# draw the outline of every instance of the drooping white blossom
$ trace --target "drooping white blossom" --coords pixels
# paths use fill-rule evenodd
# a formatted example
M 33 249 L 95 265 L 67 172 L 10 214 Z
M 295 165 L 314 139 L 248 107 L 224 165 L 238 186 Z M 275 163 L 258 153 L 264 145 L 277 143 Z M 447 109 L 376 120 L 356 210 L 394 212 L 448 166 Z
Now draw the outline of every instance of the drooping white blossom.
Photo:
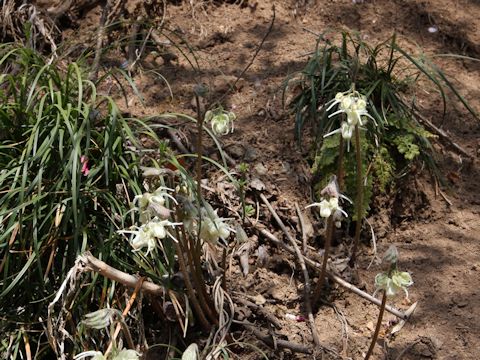
M 320 211 L 320 216 L 324 218 L 328 218 L 332 215 L 336 213 L 337 211 L 344 215 L 346 217 L 348 216 L 344 210 L 340 207 L 339 202 L 337 197 L 332 197 L 329 199 L 324 199 L 322 200 L 318 203 L 314 203 L 307 206 L 307 208 L 315 206 L 319 207 Z
M 376 290 L 383 290 L 388 297 L 392 297 L 398 294 L 398 292 L 402 290 L 405 292 L 406 298 L 408 298 L 408 294 L 407 287 L 412 286 L 413 282 L 411 275 L 407 272 L 401 272 L 397 270 L 393 270 L 390 274 L 383 272 L 376 275 L 375 280 L 375 284 Z
M 165 206 L 167 198 L 171 200 L 176 204 L 177 202 L 175 198 L 166 191 L 172 191 L 174 190 L 164 187 L 160 187 L 152 193 L 145 193 L 141 195 L 137 195 L 134 199 L 134 204 L 138 202 L 138 209 L 140 212 L 140 222 L 143 224 L 147 223 L 150 219 L 154 217 L 158 217 L 162 219 L 167 219 L 170 214 L 170 210 Z
M 221 108 L 213 110 L 207 111 L 205 115 L 205 122 L 210 123 L 212 131 L 216 136 L 222 135 L 226 135 L 234 131 L 234 120 L 236 119 L 236 115 L 232 112 L 225 111 Z
M 123 233 L 128 233 L 133 235 L 130 241 L 130 244 L 135 252 L 147 248 L 145 255 L 146 256 L 152 252 L 157 246 L 157 241 L 164 239 L 168 236 L 176 241 L 175 237 L 171 235 L 168 228 L 172 228 L 175 226 L 181 225 L 183 223 L 173 223 L 168 220 L 162 220 L 155 218 L 147 223 L 141 226 L 136 228 L 136 230 L 122 230 L 118 232 Z

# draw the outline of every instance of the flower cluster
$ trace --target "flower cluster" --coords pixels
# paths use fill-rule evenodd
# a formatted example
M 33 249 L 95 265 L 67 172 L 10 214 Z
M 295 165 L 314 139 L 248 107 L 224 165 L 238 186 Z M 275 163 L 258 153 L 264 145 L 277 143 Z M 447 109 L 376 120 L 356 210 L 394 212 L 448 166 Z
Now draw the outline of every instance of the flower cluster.
M 397 248 L 393 245 L 391 245 L 386 252 L 382 260 L 390 265 L 390 271 L 380 273 L 376 275 L 375 279 L 375 283 L 376 291 L 382 290 L 385 291 L 386 296 L 391 297 L 396 295 L 400 290 L 404 290 L 407 300 L 408 298 L 408 294 L 407 287 L 411 286 L 413 282 L 411 275 L 407 272 L 402 272 L 397 269 L 398 253 Z
M 199 226 L 199 217 L 201 221 L 200 231 L 199 235 L 202 240 L 211 244 L 216 244 L 220 239 L 225 242 L 233 230 L 225 223 L 225 219 L 218 216 L 217 211 L 219 210 L 215 210 L 206 202 L 204 206 L 200 210 L 200 217 L 196 214 L 184 220 L 185 227 L 191 234 L 196 234 Z
M 152 193 L 145 193 L 141 195 L 137 195 L 134 199 L 134 205 L 138 202 L 140 214 L 140 222 L 144 223 L 148 222 L 151 218 L 157 217 L 161 219 L 167 219 L 170 215 L 170 211 L 165 205 L 167 199 L 171 199 L 177 205 L 177 201 L 166 191 L 172 191 L 174 190 L 164 187 L 160 187 Z
M 147 256 L 152 253 L 158 247 L 162 245 L 160 241 L 167 238 L 171 238 L 174 242 L 178 240 L 171 234 L 171 229 L 182 224 L 187 232 L 194 236 L 198 236 L 204 241 L 215 245 L 220 239 L 225 242 L 233 230 L 225 223 L 225 219 L 218 216 L 217 212 L 207 203 L 199 210 L 193 203 L 193 197 L 187 186 L 179 185 L 176 189 L 176 194 L 175 199 L 169 192 L 175 191 L 166 187 L 160 187 L 151 193 L 145 193 L 135 197 L 134 202 L 137 206 L 133 209 L 140 213 L 140 225 L 130 229 L 117 231 L 122 234 L 130 234 L 130 243 L 135 253 L 146 248 L 144 255 Z M 183 222 L 173 222 L 169 220 L 171 212 L 169 208 L 172 204 L 179 205 L 179 219 Z
M 180 223 L 173 223 L 168 220 L 159 220 L 157 217 L 147 223 L 137 228 L 137 230 L 131 231 L 127 230 L 123 230 L 122 233 L 130 233 L 135 235 L 130 241 L 131 246 L 133 247 L 134 251 L 139 251 L 146 247 L 147 247 L 146 256 L 154 250 L 157 246 L 157 240 L 161 240 L 166 238 L 168 236 L 176 241 L 175 237 L 173 237 L 167 229 L 167 227 L 173 227 L 182 224 Z
M 127 234 L 131 234 L 130 244 L 135 252 L 139 251 L 146 248 L 145 256 L 153 252 L 157 245 L 158 240 L 165 239 L 167 236 L 176 241 L 175 237 L 169 233 L 169 229 L 182 224 L 180 223 L 174 223 L 168 220 L 171 211 L 165 206 L 167 199 L 172 200 L 176 205 L 177 201 L 166 191 L 172 191 L 170 188 L 160 187 L 152 193 L 146 193 L 136 196 L 134 200 L 134 204 L 138 203 L 137 209 L 140 213 L 140 223 L 143 225 L 134 227 L 134 230 L 120 230 L 119 233 Z
M 229 236 L 231 231 L 234 231 L 226 225 L 223 218 L 219 217 L 216 210 L 214 210 L 209 204 L 205 204 L 207 205 L 202 209 L 202 221 L 200 233 L 200 237 L 205 241 L 214 244 L 218 242 L 221 238 L 224 242 Z
M 402 289 L 405 293 L 407 299 L 408 295 L 407 287 L 412 286 L 413 282 L 411 275 L 407 272 L 403 272 L 396 270 L 394 270 L 389 273 L 385 272 L 377 274 L 375 278 L 375 286 L 377 290 L 381 290 L 385 291 L 386 295 L 390 297 L 396 295 Z
M 211 123 L 211 128 L 214 134 L 218 136 L 219 135 L 226 135 L 234 131 L 234 120 L 236 119 L 236 115 L 232 112 L 223 111 L 222 107 L 217 109 L 207 111 L 205 115 L 205 121 Z
M 339 193 L 337 180 L 335 175 L 332 178 L 325 188 L 321 191 L 322 199 L 319 203 L 314 203 L 307 206 L 306 208 L 316 206 L 320 208 L 320 216 L 327 219 L 332 215 L 335 222 L 336 227 L 341 227 L 341 221 L 344 217 L 348 217 L 348 214 L 343 210 L 339 204 L 339 198 L 342 198 L 350 202 L 352 202 L 345 196 Z
M 338 110 L 329 115 L 329 118 L 345 112 L 347 120 L 342 122 L 340 128 L 324 135 L 326 137 L 337 133 L 341 133 L 343 139 L 347 140 L 348 147 L 356 126 L 361 126 L 365 125 L 367 120 L 365 117 L 368 117 L 375 121 L 368 113 L 366 109 L 367 105 L 366 98 L 356 91 L 349 91 L 345 93 L 338 92 L 326 110 L 327 112 L 337 105 L 338 105 Z

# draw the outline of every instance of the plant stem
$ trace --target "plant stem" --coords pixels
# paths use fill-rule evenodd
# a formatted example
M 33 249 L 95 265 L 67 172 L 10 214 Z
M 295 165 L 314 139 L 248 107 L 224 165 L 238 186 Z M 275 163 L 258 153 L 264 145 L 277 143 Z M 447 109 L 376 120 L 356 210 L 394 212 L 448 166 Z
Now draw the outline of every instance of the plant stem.
M 322 265 L 320 274 L 314 293 L 313 298 L 313 302 L 314 306 L 318 303 L 324 283 L 326 272 L 329 254 L 332 240 L 333 230 L 333 214 L 327 220 L 327 224 L 325 241 L 325 245 Z
M 131 349 L 135 349 L 135 345 L 131 336 L 131 334 L 128 327 L 123 319 L 120 322 L 121 327 L 127 342 L 128 347 Z
M 203 127 L 203 120 L 204 120 L 200 106 L 201 106 L 199 96 L 195 91 L 195 98 L 197 110 L 197 142 L 196 146 L 197 158 L 196 165 L 197 187 L 197 194 L 199 205 L 200 207 L 201 199 L 201 190 L 202 168 L 201 170 L 202 165 L 203 145 L 202 141 Z
M 344 185 L 344 170 L 343 166 L 344 150 L 344 142 L 345 144 L 343 137 L 340 135 L 339 151 L 338 166 L 337 176 L 339 191 L 341 193 L 343 189 Z
M 216 324 L 219 323 L 210 307 L 210 299 L 207 293 L 204 280 L 201 271 L 201 263 L 200 259 L 202 253 L 200 236 L 197 237 L 196 241 L 190 237 L 187 239 L 187 233 L 182 233 L 189 244 L 185 243 L 184 248 L 187 252 L 187 256 L 193 273 L 194 287 L 196 289 L 200 304 L 210 321 Z M 197 193 L 198 211 L 198 218 L 199 222 L 198 227 L 198 234 L 200 234 L 202 223 L 202 214 L 201 210 L 202 198 L 201 190 L 202 170 L 203 143 L 202 141 L 204 117 L 202 112 L 199 95 L 199 91 L 194 90 L 197 112 L 197 138 L 196 151 L 197 155 L 196 166 Z M 184 273 L 185 278 L 189 276 L 189 273 Z
M 356 209 L 357 215 L 354 242 L 351 257 L 349 263 L 351 267 L 355 264 L 358 246 L 360 241 L 360 237 L 363 217 L 363 175 L 362 166 L 360 136 L 360 132 L 357 124 L 355 127 L 355 140 L 356 162 L 356 176 L 357 184 Z
M 211 324 L 206 318 L 202 308 L 195 293 L 194 288 L 190 280 L 189 272 L 188 272 L 183 255 L 183 251 L 179 243 L 180 242 L 174 242 L 178 258 L 180 269 L 184 276 L 184 279 L 187 290 L 189 300 L 192 302 L 193 306 L 198 317 L 205 331 L 209 332 L 211 328 Z
M 387 296 L 385 291 L 383 291 L 382 304 L 381 302 L 380 310 L 376 326 L 375 331 L 373 335 L 371 343 L 367 353 L 364 360 L 368 360 L 372 354 L 379 334 L 380 329 L 386 304 L 386 300 Z
M 194 288 L 196 289 L 199 301 L 201 305 L 207 316 L 213 324 L 218 325 L 218 320 L 214 312 L 211 307 L 211 299 L 208 294 L 206 288 L 205 281 L 202 273 L 201 262 L 200 264 L 201 250 L 197 248 L 193 237 L 189 236 L 183 231 L 183 238 L 188 237 L 188 242 L 184 245 L 183 249 L 187 255 L 187 260 L 190 267 Z
M 178 244 L 183 254 L 185 254 L 187 263 L 191 272 L 189 273 L 183 273 L 184 277 L 188 276 L 192 283 L 193 287 L 196 291 L 196 298 L 201 306 L 201 307 L 212 324 L 218 324 L 218 319 L 210 307 L 211 303 L 210 298 L 207 293 L 200 262 L 201 250 L 197 250 L 194 238 L 188 235 L 184 229 L 175 228 L 177 234 Z M 177 218 L 173 220 L 177 222 L 178 215 L 177 213 Z
M 227 272 L 227 249 L 225 248 L 223 249 L 222 260 L 222 268 L 223 272 L 222 277 L 222 287 L 225 292 L 227 291 L 227 284 L 226 280 Z

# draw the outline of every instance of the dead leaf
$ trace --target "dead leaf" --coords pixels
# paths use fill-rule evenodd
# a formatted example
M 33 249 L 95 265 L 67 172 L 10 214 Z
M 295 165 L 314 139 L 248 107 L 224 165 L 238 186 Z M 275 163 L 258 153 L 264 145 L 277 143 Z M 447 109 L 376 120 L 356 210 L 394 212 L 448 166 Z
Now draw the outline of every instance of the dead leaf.
M 254 177 L 250 183 L 250 188 L 254 189 L 258 191 L 262 191 L 266 189 L 266 187 L 264 183 L 259 179 Z

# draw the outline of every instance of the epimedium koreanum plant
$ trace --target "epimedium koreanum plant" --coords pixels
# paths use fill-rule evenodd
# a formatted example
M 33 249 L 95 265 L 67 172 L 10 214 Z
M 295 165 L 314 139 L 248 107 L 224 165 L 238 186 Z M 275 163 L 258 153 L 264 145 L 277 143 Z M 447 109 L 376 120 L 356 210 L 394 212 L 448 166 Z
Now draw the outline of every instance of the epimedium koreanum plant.
M 414 284 L 411 275 L 407 272 L 399 271 L 397 267 L 398 257 L 399 257 L 397 248 L 393 245 L 391 245 L 384 256 L 382 261 L 390 265 L 390 269 L 386 271 L 377 274 L 375 278 L 375 284 L 376 292 L 380 291 L 384 291 L 387 297 L 392 297 L 396 295 L 401 291 L 405 292 L 405 296 L 408 300 L 408 292 L 407 288 Z
M 178 161 L 177 157 L 165 149 L 161 165 L 154 161 L 155 167 L 142 167 L 144 192 L 130 200 L 130 210 L 124 213 L 125 218 L 130 217 L 135 225 L 116 232 L 128 238 L 131 248 L 121 253 L 121 260 L 130 271 L 140 273 L 161 284 L 164 290 L 163 304 L 173 308 L 169 321 L 178 321 L 184 335 L 198 321 L 206 330 L 218 325 L 218 332 L 227 330 L 217 314 L 217 298 L 213 295 L 218 292 L 209 289 L 212 284 L 205 276 L 205 263 L 208 271 L 212 273 L 211 259 L 206 251 L 216 251 L 227 242 L 232 230 L 227 223 L 228 219 L 223 218 L 206 200 L 196 194 L 198 184 Z M 98 330 L 123 318 L 118 310 L 109 309 L 110 300 L 105 308 L 86 316 L 82 324 Z M 77 352 L 84 351 L 81 356 L 112 360 L 120 359 L 117 350 L 102 352 L 102 345 L 86 346 L 87 341 L 78 341 Z M 128 349 L 136 348 L 128 342 Z
M 321 192 L 322 200 L 318 203 L 314 203 L 307 206 L 307 208 L 312 207 L 318 207 L 322 218 L 326 219 L 325 250 L 323 256 L 321 271 L 313 295 L 313 304 L 316 305 L 319 301 L 325 279 L 328 260 L 334 229 L 334 225 L 339 228 L 343 219 L 348 217 L 348 215 L 341 207 L 339 203 L 339 199 L 350 201 L 347 197 L 341 194 L 337 180 L 337 176 L 333 175 L 330 180 L 330 181 Z
M 133 228 L 117 231 L 123 235 L 129 237 L 133 257 L 142 268 L 143 273 L 160 282 L 165 286 L 165 302 L 173 305 L 175 313 L 173 321 L 178 320 L 185 336 L 189 326 L 199 321 L 206 329 L 219 323 L 215 310 L 212 306 L 216 300 L 209 298 L 212 294 L 204 288 L 209 285 L 202 275 L 203 270 L 202 265 L 207 255 L 203 253 L 205 245 L 213 246 L 225 244 L 233 230 L 228 226 L 225 219 L 218 215 L 218 211 L 203 199 L 199 200 L 195 193 L 197 183 L 185 173 L 183 168 L 174 171 L 152 168 L 142 168 L 144 176 L 144 186 L 147 191 L 133 199 L 130 213 L 138 220 Z M 88 314 L 82 324 L 88 327 L 99 329 L 107 327 L 115 321 L 119 322 L 124 319 L 119 311 L 107 308 Z M 134 359 L 135 353 L 117 352 L 108 354 L 108 350 L 104 353 L 97 351 L 89 351 L 79 354 L 76 358 L 92 357 L 96 359 L 120 360 L 128 357 L 118 357 L 123 354 Z M 184 279 L 179 282 L 172 279 Z M 170 187 L 164 186 L 166 182 Z
M 189 301 L 183 305 L 191 307 L 204 329 L 209 329 L 218 322 L 215 308 L 210 307 L 213 302 L 207 289 L 208 283 L 204 278 L 202 265 L 204 256 L 208 258 L 208 245 L 217 245 L 226 244 L 232 230 L 226 223 L 226 219 L 220 217 L 215 209 L 206 201 L 196 194 L 197 182 L 188 176 L 182 166 L 176 161 L 177 170 L 169 173 L 172 176 L 164 176 L 165 174 L 152 168 L 144 168 L 144 175 L 149 175 L 152 183 L 167 183 L 170 188 L 163 185 L 152 187 L 156 190 L 139 195 L 134 201 L 137 206 L 132 209 L 138 216 L 139 221 L 133 229 L 119 230 L 122 235 L 130 234 L 130 243 L 136 256 L 144 271 L 148 274 L 158 273 L 155 277 L 169 287 L 168 296 L 177 298 L 177 291 L 186 292 Z M 187 309 L 177 311 L 177 317 L 185 335 L 189 323 L 192 325 L 191 310 Z M 173 278 L 176 273 L 181 273 L 184 280 L 180 285 L 168 280 Z M 173 303 L 179 304 L 178 299 L 172 299 Z M 162 271 L 157 273 L 161 267 Z
M 170 199 L 176 204 L 176 200 L 167 192 L 174 190 L 164 187 L 159 187 L 152 193 L 145 193 L 141 195 L 137 195 L 134 200 L 134 204 L 138 202 L 139 206 L 133 210 L 139 210 L 139 216 L 140 226 L 134 226 L 134 230 L 120 230 L 119 233 L 126 234 L 130 234 L 134 235 L 129 241 L 135 252 L 147 247 L 146 256 L 151 253 L 157 246 L 157 241 L 164 239 L 168 236 L 175 241 L 177 241 L 175 237 L 171 234 L 171 228 L 183 224 L 169 221 L 170 214 L 171 210 L 166 207 L 166 199 Z
M 360 239 L 361 230 L 364 213 L 362 206 L 364 193 L 363 164 L 361 145 L 360 129 L 367 130 L 360 127 L 366 124 L 367 117 L 373 120 L 375 126 L 377 125 L 376 120 L 367 112 L 367 98 L 355 90 L 355 84 L 352 84 L 350 90 L 346 92 L 339 92 L 331 102 L 331 104 L 327 107 L 326 112 L 330 111 L 334 106 L 338 104 L 338 110 L 329 115 L 329 118 L 341 114 L 345 114 L 346 119 L 341 122 L 340 128 L 324 135 L 324 138 L 340 132 L 343 140 L 339 145 L 338 174 L 341 183 L 343 184 L 344 141 L 347 141 L 347 151 L 349 151 L 350 143 L 353 134 L 355 134 L 355 151 L 356 169 L 355 173 L 356 179 L 356 200 L 355 204 L 356 212 L 356 219 L 355 234 L 351 257 L 351 264 L 354 264 L 357 250 Z M 377 139 L 376 143 L 378 147 Z
M 382 292 L 382 301 L 380 307 L 377 323 L 369 348 L 365 357 L 365 360 L 369 359 L 373 353 L 380 330 L 387 299 L 396 296 L 402 289 L 408 300 L 408 293 L 407 288 L 414 284 L 411 275 L 407 272 L 398 271 L 398 262 L 399 256 L 397 248 L 392 244 L 385 253 L 382 261 L 388 266 L 387 270 L 376 275 L 375 280 L 375 288 L 376 286 L 375 294 L 380 291 Z
M 172 222 L 168 219 L 173 210 L 166 207 L 166 199 L 170 199 L 175 205 L 179 205 L 177 201 L 168 191 L 174 191 L 174 190 L 161 186 L 152 193 L 145 193 L 136 197 L 134 201 L 139 203 L 139 207 L 133 209 L 139 211 L 140 226 L 134 226 L 135 230 L 120 230 L 119 233 L 124 234 L 131 234 L 135 235 L 129 241 L 135 252 L 147 247 L 145 257 L 157 247 L 157 243 L 168 236 L 175 241 L 178 241 L 171 233 L 175 226 L 183 226 L 191 234 L 198 235 L 202 240 L 212 244 L 217 244 L 220 239 L 226 242 L 230 234 L 234 230 L 225 223 L 225 219 L 218 216 L 218 210 L 214 210 L 206 201 L 200 209 L 200 213 L 198 213 L 197 208 L 192 205 L 188 207 L 190 213 L 185 215 L 183 222 Z
M 359 131 L 362 172 L 363 176 L 361 216 L 357 215 L 359 206 L 350 218 L 355 221 L 365 217 L 370 209 L 373 196 L 379 194 L 387 195 L 393 194 L 401 179 L 411 173 L 413 169 L 428 169 L 436 179 L 440 176 L 436 167 L 435 154 L 430 142 L 435 130 L 420 115 L 421 111 L 416 95 L 417 89 L 424 89 L 440 95 L 445 113 L 447 97 L 447 92 L 451 92 L 472 114 L 476 114 L 441 70 L 423 54 L 411 55 L 398 45 L 396 34 L 386 41 L 373 45 L 363 41 L 361 34 L 342 32 L 339 42 L 324 34 L 319 36 L 315 49 L 303 70 L 293 74 L 285 81 L 285 96 L 288 89 L 296 89 L 288 103 L 295 115 L 295 136 L 301 146 L 305 143 L 303 135 L 308 123 L 312 141 L 309 145 L 315 192 L 317 196 L 328 182 L 330 175 L 337 174 L 342 192 L 353 199 L 358 199 L 358 166 L 357 151 L 343 153 L 343 144 L 355 145 L 354 123 L 368 131 Z M 421 78 L 427 79 L 420 88 L 415 86 Z
M 343 209 L 340 205 L 339 200 L 341 199 L 351 203 L 350 199 L 344 195 L 340 193 L 339 187 L 336 175 L 333 175 L 327 185 L 321 192 L 322 197 L 320 202 L 312 203 L 305 208 L 318 207 L 321 218 L 328 219 L 332 216 L 336 227 L 339 228 L 341 227 L 341 222 L 343 219 L 348 217 L 348 215 Z

